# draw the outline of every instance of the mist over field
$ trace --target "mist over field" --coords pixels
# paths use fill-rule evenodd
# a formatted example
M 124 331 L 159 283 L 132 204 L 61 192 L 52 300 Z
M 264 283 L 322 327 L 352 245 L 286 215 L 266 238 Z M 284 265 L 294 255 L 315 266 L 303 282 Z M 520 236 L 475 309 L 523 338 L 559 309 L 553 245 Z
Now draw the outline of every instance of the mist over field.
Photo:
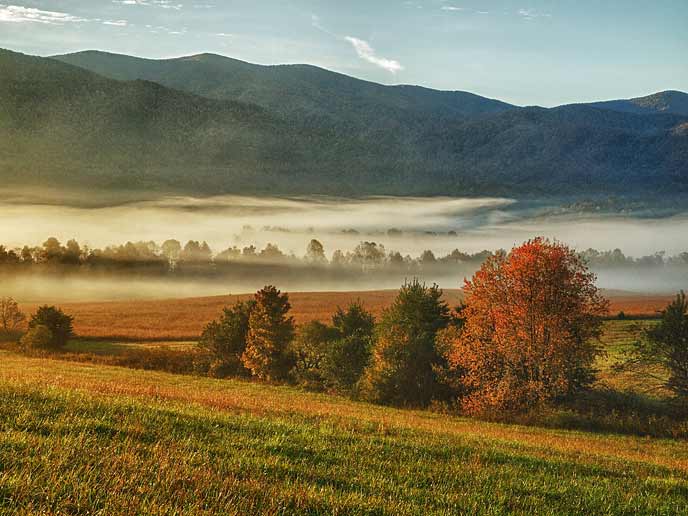
M 92 249 L 140 241 L 162 242 L 167 239 L 206 241 L 215 255 L 230 247 L 255 246 L 258 250 L 275 243 L 285 254 L 303 258 L 308 242 L 315 237 L 323 244 L 328 260 L 336 249 L 348 253 L 365 240 L 384 246 L 384 250 L 415 258 L 430 249 L 439 259 L 456 249 L 467 254 L 509 248 L 537 235 L 558 239 L 581 251 L 591 248 L 603 250 L 621 249 L 626 256 L 641 257 L 664 251 L 668 257 L 688 251 L 688 215 L 665 217 L 637 217 L 615 214 L 577 213 L 559 208 L 535 205 L 504 198 L 410 198 L 378 197 L 359 199 L 316 197 L 287 198 L 230 196 L 201 198 L 168 196 L 152 199 L 133 197 L 125 203 L 120 199 L 92 199 L 72 193 L 60 199 L 21 195 L 5 195 L 0 203 L 0 243 L 8 247 L 39 246 L 52 235 L 64 243 L 73 238 Z M 56 275 L 34 274 L 3 278 L 3 293 L 32 301 L 183 297 L 250 292 L 269 282 L 291 291 L 330 290 L 366 290 L 398 287 L 410 274 L 406 271 L 390 271 L 361 274 L 355 271 L 313 271 L 296 264 L 237 266 L 221 279 L 178 276 L 173 279 L 101 274 L 87 278 L 68 274 Z M 688 287 L 687 268 L 655 268 L 639 274 L 637 270 L 606 268 L 598 272 L 600 287 L 645 292 L 671 292 Z M 436 282 L 445 288 L 461 288 L 464 278 L 471 275 L 477 264 L 452 267 L 425 267 L 418 275 L 426 282 Z

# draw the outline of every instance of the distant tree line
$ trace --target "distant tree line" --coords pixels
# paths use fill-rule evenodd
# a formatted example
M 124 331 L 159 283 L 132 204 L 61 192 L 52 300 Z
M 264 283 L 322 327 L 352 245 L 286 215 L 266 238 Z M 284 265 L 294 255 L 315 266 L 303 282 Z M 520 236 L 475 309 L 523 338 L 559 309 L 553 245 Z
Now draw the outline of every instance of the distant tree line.
M 396 251 L 387 251 L 383 245 L 372 241 L 362 241 L 351 251 L 336 250 L 328 257 L 322 243 L 314 238 L 307 245 L 303 256 L 286 253 L 276 245 L 269 243 L 262 250 L 250 245 L 242 247 L 233 246 L 215 253 L 207 243 L 191 240 L 184 244 L 172 238 L 160 244 L 152 241 L 142 242 L 130 242 L 101 249 L 87 247 L 72 239 L 64 244 L 52 236 L 40 246 L 10 249 L 0 244 L 0 271 L 78 271 L 99 270 L 133 272 L 153 275 L 220 274 L 238 266 L 304 267 L 357 272 L 399 272 L 410 276 L 426 272 L 454 272 L 459 264 L 471 273 L 494 254 L 488 250 L 468 254 L 457 249 L 445 255 L 437 257 L 432 250 L 426 250 L 416 257 Z M 589 249 L 580 253 L 580 257 L 591 269 L 620 268 L 688 268 L 688 251 L 667 257 L 663 251 L 638 258 L 627 256 L 620 250 L 606 251 Z

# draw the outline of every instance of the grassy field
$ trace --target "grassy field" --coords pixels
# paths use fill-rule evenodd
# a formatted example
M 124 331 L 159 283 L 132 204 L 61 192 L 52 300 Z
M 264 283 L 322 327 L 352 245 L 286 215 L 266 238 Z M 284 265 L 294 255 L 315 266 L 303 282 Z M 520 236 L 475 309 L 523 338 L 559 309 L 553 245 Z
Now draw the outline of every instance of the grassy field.
M 24 357 L 0 351 L 0 513 L 7 514 L 331 514 L 683 514 L 688 504 L 688 446 L 685 441 L 547 429 L 480 422 L 428 412 L 391 409 L 282 387 Z
M 171 300 L 86 303 L 65 303 L 60 306 L 75 318 L 75 330 L 81 337 L 116 340 L 146 340 L 155 341 L 178 340 L 192 340 L 197 338 L 206 323 L 218 317 L 223 307 L 242 299 L 248 299 L 251 295 L 237 295 Z M 377 316 L 390 304 L 399 291 L 393 290 L 378 291 L 289 293 L 293 308 L 292 313 L 297 323 L 319 320 L 324 321 L 329 319 L 338 306 L 345 306 L 352 301 L 361 300 L 369 310 Z M 628 315 L 653 315 L 672 300 L 672 296 L 651 296 L 622 294 L 610 292 L 611 315 L 623 311 Z M 445 290 L 445 298 L 451 306 L 456 306 L 463 298 L 461 290 Z M 23 305 L 22 309 L 29 314 L 36 310 L 37 305 Z

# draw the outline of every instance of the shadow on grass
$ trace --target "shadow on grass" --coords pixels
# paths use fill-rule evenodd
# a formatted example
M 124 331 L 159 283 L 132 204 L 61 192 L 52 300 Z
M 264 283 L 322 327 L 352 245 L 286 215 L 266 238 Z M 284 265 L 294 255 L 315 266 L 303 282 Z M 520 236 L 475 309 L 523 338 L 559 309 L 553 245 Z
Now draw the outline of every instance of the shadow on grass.
M 685 406 L 670 399 L 660 399 L 629 391 L 620 391 L 608 388 L 597 388 L 555 407 L 551 407 L 535 410 L 525 415 L 515 417 L 511 422 L 535 426 L 604 433 L 614 433 L 665 438 L 688 439 L 688 412 Z

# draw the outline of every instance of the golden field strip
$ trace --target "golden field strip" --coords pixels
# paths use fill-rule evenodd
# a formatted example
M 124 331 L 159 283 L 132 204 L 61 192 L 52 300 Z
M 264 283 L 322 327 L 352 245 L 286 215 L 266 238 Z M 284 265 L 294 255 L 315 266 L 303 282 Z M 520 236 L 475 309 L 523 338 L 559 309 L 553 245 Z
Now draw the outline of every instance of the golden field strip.
M 82 337 L 101 339 L 142 340 L 187 340 L 197 338 L 206 324 L 219 316 L 223 307 L 251 297 L 251 294 L 160 300 L 144 300 L 101 302 L 63 303 L 59 306 L 74 318 L 75 332 Z M 368 310 L 377 316 L 392 302 L 398 291 L 394 290 L 339 292 L 299 292 L 289 293 L 294 318 L 298 324 L 314 320 L 327 321 L 338 306 L 344 306 L 353 301 L 360 300 Z M 664 295 L 651 296 L 609 292 L 607 296 L 611 302 L 610 314 L 615 315 L 622 310 L 627 316 L 654 315 L 672 300 L 672 296 Z M 460 289 L 444 290 L 444 297 L 451 307 L 462 301 L 463 293 Z M 25 304 L 21 308 L 29 314 L 38 307 L 34 304 Z

